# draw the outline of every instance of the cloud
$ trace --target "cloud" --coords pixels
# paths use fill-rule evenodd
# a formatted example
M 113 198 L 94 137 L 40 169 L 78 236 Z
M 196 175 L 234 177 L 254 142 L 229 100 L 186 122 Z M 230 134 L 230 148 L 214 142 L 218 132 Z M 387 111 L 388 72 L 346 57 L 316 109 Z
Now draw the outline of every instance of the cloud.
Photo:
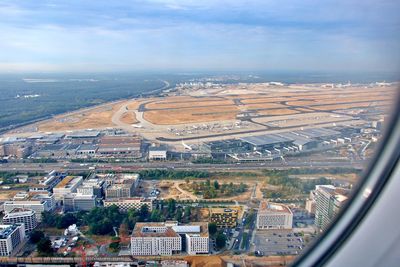
M 0 9 L 0 63 L 17 68 L 42 68 L 66 69 L 79 66 L 101 69 L 171 69 L 176 68 L 193 69 L 206 68 L 233 69 L 347 69 L 385 69 L 396 70 L 400 61 L 399 36 L 400 25 L 396 10 L 400 5 L 394 1 L 333 1 L 306 0 L 299 2 L 287 1 L 213 1 L 135 0 L 124 2 L 99 0 L 95 2 L 84 0 L 78 2 L 56 1 L 16 1 L 4 1 Z

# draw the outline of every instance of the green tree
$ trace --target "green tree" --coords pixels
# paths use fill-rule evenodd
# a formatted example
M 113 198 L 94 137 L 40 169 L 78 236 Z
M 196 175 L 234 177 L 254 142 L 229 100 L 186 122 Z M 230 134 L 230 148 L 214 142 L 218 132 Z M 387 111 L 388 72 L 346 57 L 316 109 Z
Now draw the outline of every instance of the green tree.
M 176 200 L 174 199 L 168 199 L 167 203 L 168 217 L 174 216 L 172 215 L 175 213 L 176 207 Z
M 56 227 L 60 229 L 66 228 L 71 225 L 77 223 L 77 219 L 75 215 L 71 213 L 68 213 L 62 216 L 57 218 Z
M 30 233 L 30 241 L 35 244 L 39 242 L 40 240 L 44 238 L 44 236 L 45 236 L 43 231 L 37 230 L 35 230 Z
M 141 206 L 139 214 L 140 214 L 140 217 L 142 221 L 146 220 L 149 214 L 149 207 L 145 204 Z
M 180 208 L 178 209 L 177 209 L 174 219 L 179 222 L 183 221 L 182 220 L 182 209 Z
M 219 232 L 216 237 L 216 247 L 220 249 L 225 247 L 226 243 L 226 236 L 221 232 Z
M 37 249 L 40 255 L 51 255 L 53 254 L 53 250 L 51 246 L 51 242 L 49 238 L 47 237 L 43 238 L 37 243 Z
M 220 187 L 220 186 L 217 180 L 215 180 L 213 186 L 214 184 L 214 189 L 218 190 Z
M 216 223 L 209 223 L 208 227 L 209 233 L 210 235 L 214 235 L 217 231 L 217 227 Z

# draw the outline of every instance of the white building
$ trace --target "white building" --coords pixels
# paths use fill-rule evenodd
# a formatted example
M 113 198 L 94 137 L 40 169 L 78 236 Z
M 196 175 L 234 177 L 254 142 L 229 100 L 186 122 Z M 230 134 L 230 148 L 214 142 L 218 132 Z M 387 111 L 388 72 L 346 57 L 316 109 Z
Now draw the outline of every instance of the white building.
M 65 195 L 63 199 L 63 208 L 64 212 L 73 211 L 89 211 L 94 208 L 96 207 L 96 196 L 94 195 L 85 195 L 78 193 L 70 193 L 72 194 Z
M 137 223 L 131 237 L 131 253 L 135 256 L 144 255 L 148 256 L 165 255 L 171 255 L 179 253 L 182 251 L 182 245 L 185 241 L 186 247 L 186 252 L 191 255 L 200 254 L 209 254 L 209 239 L 207 223 L 194 223 L 190 225 L 179 226 L 177 222 L 166 222 L 164 223 Z
M 129 209 L 140 210 L 143 205 L 147 205 L 149 211 L 153 210 L 153 205 L 152 200 L 143 198 L 137 198 L 139 197 L 135 198 L 128 198 L 110 199 L 104 200 L 104 205 L 105 207 L 109 207 L 113 205 L 117 206 L 121 212 L 127 212 Z
M 37 221 L 40 222 L 42 218 L 42 213 L 45 211 L 52 211 L 55 207 L 55 199 L 53 193 L 39 193 L 41 194 L 31 192 L 27 193 L 23 192 L 15 195 L 13 200 L 8 201 L 4 202 L 4 209 L 5 213 L 9 213 L 16 208 L 23 208 L 33 210 L 35 213 Z
M 315 196 L 315 204 L 316 202 L 315 211 L 315 224 L 319 229 L 324 230 L 328 226 L 338 213 L 341 208 L 348 199 L 344 194 L 349 192 L 348 190 L 341 188 L 337 188 L 332 185 L 317 185 L 315 191 L 314 190 Z
M 186 247 L 186 252 L 190 255 L 205 254 L 209 254 L 209 245 L 208 224 L 206 223 L 194 223 L 194 225 L 186 225 L 182 226 L 176 225 L 171 228 L 177 233 L 184 236 Z
M 149 149 L 148 156 L 149 160 L 166 160 L 167 158 L 167 149 L 163 146 L 159 146 L 161 147 L 149 147 Z
M 310 195 L 308 199 L 307 199 L 305 204 L 305 208 L 309 214 L 315 214 L 316 208 L 316 197 L 314 189 L 313 191 L 310 191 Z
M 23 240 L 25 237 L 25 232 L 24 225 L 22 224 L 14 224 L 10 225 L 0 225 L 0 256 L 9 256 L 14 250 Z
M 257 229 L 292 229 L 293 219 L 293 214 L 289 208 L 285 205 L 281 204 L 262 201 L 259 208 L 257 215 L 257 219 L 256 223 Z
M 59 183 L 53 188 L 53 192 L 56 200 L 61 201 L 65 195 L 66 195 L 77 192 L 78 185 L 79 186 L 82 182 L 84 177 L 80 176 L 67 176 Z
M 16 224 L 21 223 L 19 224 L 24 224 L 25 232 L 29 232 L 36 228 L 37 226 L 37 220 L 35 212 L 33 210 L 21 208 L 18 208 L 14 209 L 8 213 L 7 212 L 3 218 L 3 224 Z

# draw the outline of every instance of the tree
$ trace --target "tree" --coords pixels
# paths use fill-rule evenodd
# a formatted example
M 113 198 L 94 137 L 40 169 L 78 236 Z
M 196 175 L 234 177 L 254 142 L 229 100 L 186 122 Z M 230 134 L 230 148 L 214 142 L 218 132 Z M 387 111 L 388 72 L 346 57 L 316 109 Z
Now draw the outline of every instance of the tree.
M 50 239 L 47 237 L 43 238 L 37 243 L 37 249 L 40 255 L 49 255 L 53 254 L 53 250 L 52 248 Z
M 164 218 L 159 209 L 153 209 L 150 217 L 150 221 L 153 222 L 160 222 L 164 220 Z
M 44 238 L 45 235 L 44 235 L 43 231 L 37 230 L 35 230 L 31 232 L 30 237 L 30 241 L 35 244 L 39 242 L 40 240 Z
M 66 228 L 71 225 L 76 223 L 77 221 L 77 219 L 75 215 L 71 213 L 68 213 L 63 216 L 57 218 L 57 220 L 56 227 L 60 229 Z
M 142 221 L 146 220 L 149 214 L 149 207 L 145 204 L 141 206 L 140 210 L 139 214 L 140 212 L 140 217 Z
M 214 235 L 217 231 L 217 227 L 216 223 L 209 223 L 208 227 L 209 233 L 210 235 Z
M 175 216 L 175 220 L 179 222 L 181 222 L 182 218 L 182 209 L 180 208 L 178 209 L 177 210 Z
M 226 243 L 226 236 L 221 232 L 219 232 L 216 237 L 216 247 L 220 249 L 224 247 L 225 247 Z
M 169 217 L 173 215 L 175 213 L 176 205 L 176 200 L 174 199 L 168 199 L 167 204 L 168 213 L 169 215 L 168 214 Z
M 217 180 L 215 180 L 213 185 L 216 190 L 217 190 L 221 187 L 220 186 Z
M 58 215 L 56 215 L 50 212 L 46 211 L 45 210 L 42 214 L 42 223 L 49 227 L 55 227 L 57 221 Z

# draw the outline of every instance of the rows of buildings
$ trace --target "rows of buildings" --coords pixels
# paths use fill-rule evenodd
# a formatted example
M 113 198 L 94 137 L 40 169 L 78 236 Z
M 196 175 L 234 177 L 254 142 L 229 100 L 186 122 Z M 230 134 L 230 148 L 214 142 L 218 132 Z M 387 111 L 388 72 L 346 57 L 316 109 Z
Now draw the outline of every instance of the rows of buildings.
M 342 145 L 349 144 L 360 135 L 360 128 L 345 127 L 335 129 L 325 128 L 312 128 L 300 130 L 251 136 L 235 139 L 208 142 L 204 144 L 204 150 L 216 155 L 226 155 L 235 160 L 240 161 L 253 161 L 272 160 L 283 156 L 318 150 L 330 149 Z
M 13 158 L 19 159 L 24 158 L 42 158 L 65 159 L 96 158 L 124 158 L 137 159 L 147 157 L 150 159 L 155 159 L 162 160 L 167 158 L 167 148 L 163 146 L 147 148 L 150 146 L 139 135 L 131 134 L 118 130 L 109 130 L 101 131 L 86 130 L 84 131 L 79 131 L 63 134 L 36 134 L 26 138 L 16 137 L 10 137 L 0 138 L 0 157 Z

